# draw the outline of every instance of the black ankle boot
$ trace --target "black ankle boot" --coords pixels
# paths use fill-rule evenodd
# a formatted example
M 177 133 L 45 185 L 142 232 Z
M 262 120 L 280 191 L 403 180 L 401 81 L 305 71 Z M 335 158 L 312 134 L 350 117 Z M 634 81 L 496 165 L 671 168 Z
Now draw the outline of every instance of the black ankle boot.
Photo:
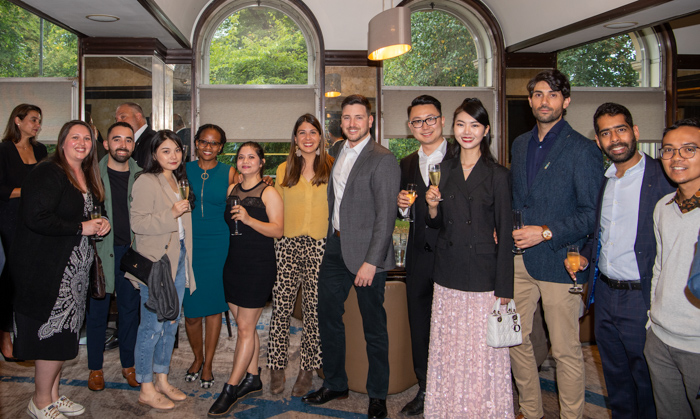
M 226 383 L 223 388 L 218 398 L 211 407 L 208 412 L 208 417 L 217 417 L 225 415 L 229 412 L 238 399 L 237 394 L 238 386 L 234 386 Z
M 247 373 L 242 382 L 238 386 L 237 397 L 240 399 L 248 395 L 256 394 L 262 392 L 262 388 L 263 386 L 260 378 L 260 374 L 261 368 L 258 368 L 258 374 L 254 375 Z

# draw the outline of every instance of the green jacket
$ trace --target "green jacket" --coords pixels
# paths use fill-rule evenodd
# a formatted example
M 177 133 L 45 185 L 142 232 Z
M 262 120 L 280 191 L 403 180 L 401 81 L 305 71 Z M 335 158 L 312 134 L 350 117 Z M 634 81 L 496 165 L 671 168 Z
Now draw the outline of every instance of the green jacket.
M 108 294 L 114 292 L 115 270 L 114 243 L 114 234 L 110 231 L 103 240 L 97 242 L 97 250 L 102 262 L 105 276 L 106 290 Z M 99 167 L 105 191 L 105 207 L 108 219 L 113 222 L 112 196 L 107 166 L 109 156 L 104 156 L 99 163 Z M 128 184 L 127 199 L 131 196 L 132 188 L 136 174 L 142 170 L 132 158 L 128 160 L 130 173 Z M 134 235 L 132 230 L 131 235 L 132 243 Z

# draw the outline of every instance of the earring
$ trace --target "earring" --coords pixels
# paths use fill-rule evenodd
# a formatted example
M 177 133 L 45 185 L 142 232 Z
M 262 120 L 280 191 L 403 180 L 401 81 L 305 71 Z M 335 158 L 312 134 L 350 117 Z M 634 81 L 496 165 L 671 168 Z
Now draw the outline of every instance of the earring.
M 315 153 L 317 156 L 320 156 L 320 147 L 318 148 L 317 149 Z
M 302 154 L 299 147 L 297 145 L 296 148 L 295 154 L 297 157 L 301 157 Z

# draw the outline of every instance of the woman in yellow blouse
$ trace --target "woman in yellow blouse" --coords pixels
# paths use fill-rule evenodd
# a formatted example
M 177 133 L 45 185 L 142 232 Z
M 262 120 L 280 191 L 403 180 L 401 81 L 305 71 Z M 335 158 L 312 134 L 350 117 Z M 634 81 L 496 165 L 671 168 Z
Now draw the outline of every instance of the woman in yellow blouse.
M 284 236 L 276 243 L 277 277 L 273 290 L 273 309 L 270 326 L 268 356 L 267 364 L 271 371 L 271 393 L 276 394 L 283 392 L 285 387 L 285 370 L 288 360 L 289 324 L 299 287 L 302 286 L 303 335 L 301 345 L 301 364 L 299 374 L 292 391 L 294 397 L 304 396 L 311 388 L 313 370 L 321 367 L 320 344 L 317 313 L 318 293 L 318 274 L 325 247 L 328 219 L 327 186 L 331 171 L 333 159 L 326 152 L 320 122 L 312 114 L 305 114 L 298 118 L 294 126 L 289 154 L 286 161 L 278 167 L 276 188 L 284 200 Z

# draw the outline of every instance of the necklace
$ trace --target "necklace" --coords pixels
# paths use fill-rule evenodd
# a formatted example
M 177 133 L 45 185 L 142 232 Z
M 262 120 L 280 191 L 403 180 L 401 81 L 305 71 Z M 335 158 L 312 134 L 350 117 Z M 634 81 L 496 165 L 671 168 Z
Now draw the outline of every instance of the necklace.
M 471 165 L 467 167 L 462 166 L 463 170 L 466 171 L 470 170 L 476 165 L 474 164 Z
M 202 215 L 203 218 L 204 216 L 204 210 L 203 201 L 204 187 L 205 181 L 209 178 L 209 174 L 206 171 L 210 169 L 203 169 L 202 167 L 203 172 L 200 176 L 202 180 L 202 184 L 200 196 L 200 204 Z

